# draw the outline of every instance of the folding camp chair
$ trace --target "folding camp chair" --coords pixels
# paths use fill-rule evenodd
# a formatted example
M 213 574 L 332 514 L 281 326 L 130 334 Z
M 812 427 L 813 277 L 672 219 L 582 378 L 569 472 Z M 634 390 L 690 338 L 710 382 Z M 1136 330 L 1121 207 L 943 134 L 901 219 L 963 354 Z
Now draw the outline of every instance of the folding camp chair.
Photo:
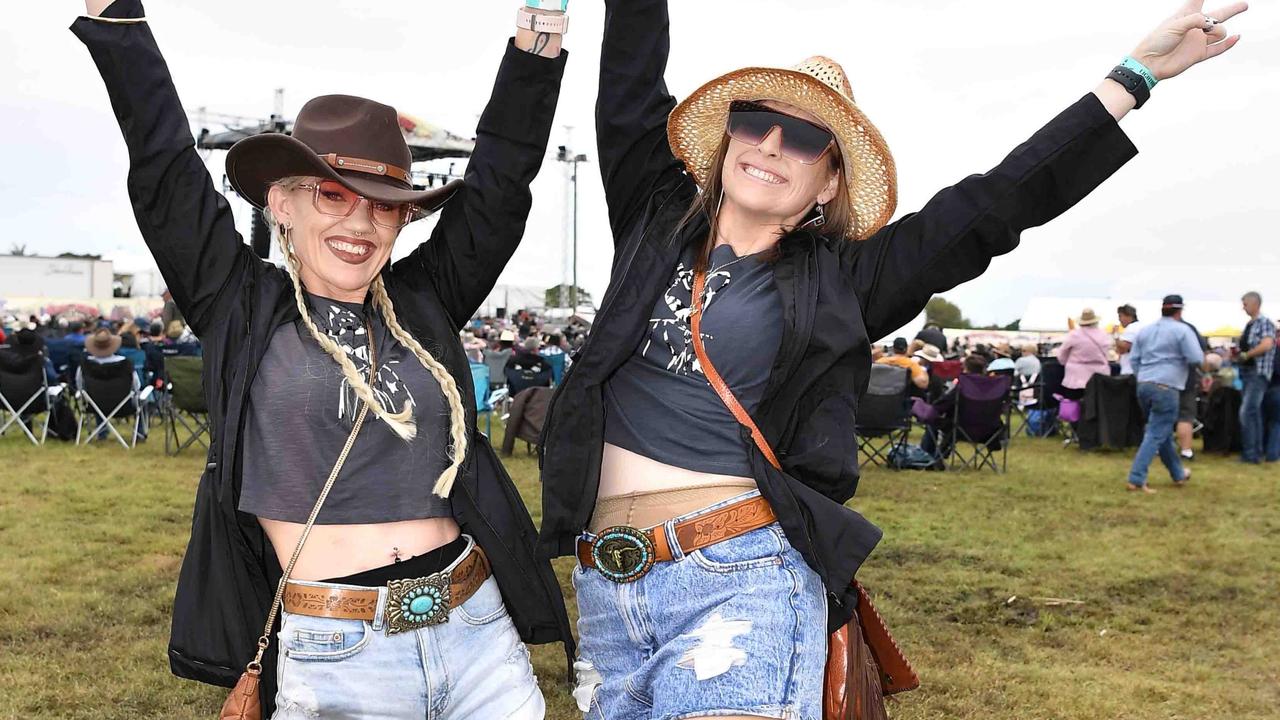
M 1060 431 L 1059 422 L 1060 404 L 1059 399 L 1066 368 L 1055 358 L 1047 358 L 1042 360 L 1041 370 L 1035 382 L 1033 397 L 1035 401 L 1026 405 L 1022 401 L 1025 397 L 1020 397 L 1020 415 L 1018 428 L 1014 435 L 1024 431 L 1030 437 L 1047 437 Z M 1037 415 L 1039 421 L 1032 423 L 1031 419 L 1033 413 Z
M 997 472 L 1002 472 L 1006 469 L 1011 417 L 1010 389 L 1013 377 L 1006 375 L 992 377 L 977 375 L 962 375 L 958 378 L 953 422 L 950 437 L 950 467 L 990 468 Z M 996 463 L 996 452 L 1002 452 L 1000 463 Z M 967 446 L 967 452 L 961 446 Z
M 42 445 L 47 436 L 49 423 L 48 408 L 49 391 L 44 366 L 44 356 L 42 352 L 31 354 L 19 353 L 8 348 L 0 348 L 0 421 L 0 435 L 4 434 L 15 423 L 33 444 Z M 46 414 L 44 424 L 37 439 L 33 425 L 34 417 L 41 412 Z
M 144 413 L 140 412 L 140 395 L 134 388 L 135 375 L 132 363 L 126 359 L 108 363 L 100 363 L 86 357 L 80 363 L 80 376 L 81 386 L 75 395 L 81 406 L 76 443 L 80 444 L 86 427 L 91 421 L 96 424 L 83 442 L 87 444 L 95 440 L 100 432 L 108 431 L 127 449 L 135 447 Z M 128 443 L 113 424 L 112 419 L 133 419 L 131 439 Z
M 553 386 L 558 386 L 561 384 L 566 365 L 567 354 L 562 352 L 551 354 L 542 354 L 543 359 L 550 365 L 552 373 L 552 382 Z
M 503 405 L 508 396 L 507 387 L 491 389 L 488 365 L 481 363 L 471 362 L 470 366 L 475 396 L 477 419 L 484 415 L 486 422 L 485 436 L 491 436 L 493 413 Z
M 1031 421 L 1031 411 L 1035 409 L 1040 399 L 1042 387 L 1038 372 L 1027 375 L 1014 374 L 1011 388 L 1012 414 L 1012 420 L 1016 426 L 1012 433 L 1013 437 L 1024 432 L 1029 436 L 1034 436 L 1029 426 Z
M 909 395 L 910 374 L 906 368 L 882 364 L 873 364 L 867 391 L 859 401 L 855 428 L 858 438 L 859 467 L 871 464 L 895 468 L 890 459 L 892 452 L 906 444 L 911 425 L 911 399 Z
M 165 452 L 169 455 L 175 455 L 197 442 L 208 450 L 206 439 L 210 435 L 209 416 L 202 381 L 203 357 L 183 356 L 166 357 L 165 368 L 168 376 L 167 395 L 164 405 Z M 187 433 L 186 439 L 180 439 L 179 428 Z

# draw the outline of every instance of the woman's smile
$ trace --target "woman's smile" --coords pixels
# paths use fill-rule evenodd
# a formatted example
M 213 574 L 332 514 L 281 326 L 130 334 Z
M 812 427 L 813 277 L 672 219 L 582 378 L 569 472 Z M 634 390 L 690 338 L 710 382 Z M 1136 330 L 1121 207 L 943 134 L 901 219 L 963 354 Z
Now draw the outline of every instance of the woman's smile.
M 362 264 L 372 257 L 377 246 L 370 241 L 346 236 L 332 236 L 325 239 L 324 243 L 329 250 L 343 262 L 354 265 Z

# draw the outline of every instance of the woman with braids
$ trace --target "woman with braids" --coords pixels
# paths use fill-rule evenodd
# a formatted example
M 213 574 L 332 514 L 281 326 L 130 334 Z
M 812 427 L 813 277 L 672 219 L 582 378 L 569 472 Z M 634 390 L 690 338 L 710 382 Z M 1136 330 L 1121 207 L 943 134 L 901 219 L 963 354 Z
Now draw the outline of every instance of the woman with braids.
M 573 641 L 550 563 L 534 559 L 532 521 L 484 437 L 476 431 L 470 368 L 456 337 L 517 248 L 531 203 L 529 184 L 542 164 L 566 58 L 560 49 L 564 8 L 519 10 L 517 36 L 506 49 L 463 182 L 420 191 L 410 181 L 411 156 L 393 107 L 342 94 L 315 98 L 300 110 L 291 136 L 271 133 L 242 140 L 226 156 L 226 175 L 236 191 L 265 213 L 284 256 L 283 269 L 258 259 L 236 234 L 228 202 L 216 192 L 193 144 L 186 117 L 138 0 L 86 0 L 88 14 L 72 26 L 97 63 L 130 151 L 129 192 L 139 226 L 181 311 L 202 341 L 213 438 L 197 494 L 191 539 L 180 574 L 169 652 L 173 672 L 181 676 L 231 687 L 249 665 L 228 706 L 262 677 L 262 704 L 277 717 L 542 718 L 545 708 L 523 642 Z M 430 239 L 401 261 L 388 262 L 403 225 L 438 209 L 442 212 Z
M 827 633 L 848 621 L 858 601 L 850 582 L 881 536 L 877 528 L 845 506 L 858 480 L 855 416 L 870 375 L 871 343 L 910 321 L 933 295 L 982 275 L 993 257 L 1014 250 L 1023 230 L 1046 223 L 1074 205 L 1136 153 L 1117 121 L 1148 99 L 1152 86 L 1234 46 L 1220 23 L 1246 9 L 1241 2 L 1207 14 L 1192 0 L 1151 34 L 1092 91 L 1073 103 L 986 174 L 971 176 L 935 195 L 921 210 L 890 223 L 896 201 L 894 163 L 884 139 L 856 104 L 843 68 L 830 59 L 814 56 L 795 69 L 744 68 L 712 80 L 677 105 L 662 81 L 669 48 L 667 0 L 607 0 L 597 111 L 598 149 L 615 249 L 611 281 L 589 338 L 549 408 L 542 449 L 544 555 L 577 555 L 579 707 L 591 718 L 819 718 Z

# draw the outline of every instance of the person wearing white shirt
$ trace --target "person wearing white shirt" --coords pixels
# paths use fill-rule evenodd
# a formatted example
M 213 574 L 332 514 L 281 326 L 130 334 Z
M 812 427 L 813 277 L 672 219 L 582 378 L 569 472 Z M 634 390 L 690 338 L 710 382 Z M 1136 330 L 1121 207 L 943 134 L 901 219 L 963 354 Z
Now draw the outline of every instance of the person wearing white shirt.
M 1132 305 L 1126 304 L 1117 308 L 1118 319 L 1123 329 L 1119 338 L 1116 342 L 1116 349 L 1119 356 L 1120 368 L 1120 375 L 1134 375 L 1129 355 L 1135 339 L 1143 326 L 1138 320 L 1136 309 Z

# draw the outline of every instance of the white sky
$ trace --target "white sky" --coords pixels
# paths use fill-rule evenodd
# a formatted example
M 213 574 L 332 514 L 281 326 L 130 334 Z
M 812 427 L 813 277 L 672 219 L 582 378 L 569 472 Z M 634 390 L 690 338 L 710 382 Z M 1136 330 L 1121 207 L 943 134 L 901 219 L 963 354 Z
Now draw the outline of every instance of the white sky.
M 955 1 L 941 0 L 847 1 L 673 0 L 669 86 L 679 98 L 717 74 L 748 64 L 789 66 L 812 54 L 826 54 L 845 64 L 860 105 L 887 138 L 899 170 L 899 215 L 917 208 L 933 193 L 970 173 L 984 172 L 1053 115 L 1086 92 L 1176 5 L 1165 0 Z M 972 321 L 1004 323 L 1018 317 L 1031 295 L 1157 297 L 1170 291 L 1205 300 L 1234 300 L 1247 288 L 1280 299 L 1279 200 L 1280 27 L 1275 3 L 1260 2 L 1230 25 L 1243 41 L 1226 55 L 1159 85 L 1149 104 L 1122 123 L 1142 153 L 1100 189 L 1050 226 L 1025 233 L 1021 249 L 995 261 L 985 276 L 948 294 Z M 417 0 L 150 1 L 147 12 L 186 107 L 258 117 L 270 114 L 273 88 L 284 87 L 288 117 L 314 95 L 337 92 L 371 97 L 467 136 L 472 135 L 513 21 L 516 2 L 440 3 Z M 0 252 L 16 241 L 39 253 L 94 252 L 123 261 L 144 252 L 125 193 L 126 153 L 95 67 L 67 27 L 84 5 L 69 1 L 23 3 L 0 30 L 0 148 L 8 171 L 0 175 L 8 237 Z M 599 0 L 575 0 L 566 47 L 572 51 L 547 161 L 534 186 L 534 207 L 524 242 L 502 281 L 508 284 L 551 286 L 560 280 L 565 174 L 552 155 L 571 124 L 574 149 L 594 159 L 593 111 L 603 10 Z M 604 290 L 612 251 L 597 167 L 591 162 L 579 172 L 579 278 L 598 298 Z M 398 255 L 422 237 L 406 230 Z

